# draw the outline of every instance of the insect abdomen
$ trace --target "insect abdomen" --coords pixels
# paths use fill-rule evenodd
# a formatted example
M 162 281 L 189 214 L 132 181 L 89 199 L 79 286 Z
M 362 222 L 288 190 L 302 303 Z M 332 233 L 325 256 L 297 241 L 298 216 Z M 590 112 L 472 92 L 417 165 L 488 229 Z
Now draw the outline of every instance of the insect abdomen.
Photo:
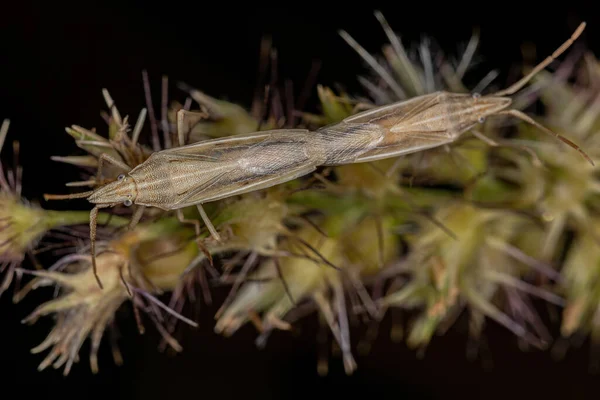
M 322 165 L 339 165 L 352 163 L 363 154 L 376 147 L 385 138 L 385 130 L 380 126 L 376 124 L 366 123 L 349 123 L 341 122 L 341 123 L 321 128 L 315 132 L 316 137 L 315 146 L 318 147 L 324 160 Z

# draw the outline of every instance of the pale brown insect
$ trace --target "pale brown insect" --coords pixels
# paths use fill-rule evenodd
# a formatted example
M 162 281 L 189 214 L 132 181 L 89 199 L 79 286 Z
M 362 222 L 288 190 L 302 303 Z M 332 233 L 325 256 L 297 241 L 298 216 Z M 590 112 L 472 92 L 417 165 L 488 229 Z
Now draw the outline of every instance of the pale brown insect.
M 85 198 L 95 205 L 90 215 L 90 233 L 92 257 L 95 268 L 95 250 L 96 220 L 98 209 L 123 204 L 128 207 L 134 204 L 142 206 L 135 212 L 131 227 L 139 220 L 144 207 L 155 207 L 165 210 L 178 210 L 181 222 L 193 222 L 199 235 L 199 221 L 184 220 L 180 209 L 195 205 L 214 239 L 221 240 L 202 207 L 203 203 L 266 188 L 292 180 L 315 171 L 317 167 L 366 162 L 408 154 L 452 143 L 490 116 L 507 115 L 521 119 L 556 137 L 578 151 L 593 165 L 593 161 L 576 144 L 544 127 L 520 111 L 508 108 L 512 101 L 510 97 L 528 83 L 534 75 L 546 67 L 578 38 L 586 26 L 583 22 L 568 40 L 527 75 L 508 88 L 490 95 L 448 93 L 443 91 L 420 96 L 353 115 L 339 123 L 323 127 L 313 132 L 302 129 L 285 129 L 257 132 L 204 141 L 189 145 L 155 152 L 147 160 L 113 182 L 87 193 L 61 196 L 47 195 L 46 199 Z M 178 134 L 182 145 L 187 122 L 195 116 L 182 109 L 178 114 Z
M 117 180 L 100 187 L 93 191 L 70 195 L 45 195 L 46 199 L 69 199 L 86 197 L 88 201 L 96 205 L 90 213 L 90 233 L 92 260 L 95 260 L 96 221 L 99 209 L 123 204 L 129 206 L 136 205 L 140 206 L 134 214 L 130 228 L 138 222 L 145 207 L 154 207 L 168 211 L 175 210 L 182 222 L 195 224 L 198 236 L 200 228 L 199 222 L 184 219 L 181 209 L 195 205 L 215 240 L 222 240 L 202 207 L 203 203 L 273 186 L 309 174 L 324 162 L 314 150 L 319 150 L 310 145 L 315 136 L 307 130 L 295 129 L 257 132 L 204 141 L 194 144 L 155 152 L 146 161 L 124 174 L 119 175 Z M 191 115 L 182 109 L 178 114 L 178 131 L 183 132 L 186 117 Z M 109 157 L 106 162 L 114 162 Z M 119 162 L 122 168 L 127 167 Z
M 512 99 L 508 96 L 516 93 L 530 81 L 532 77 L 545 68 L 573 44 L 587 26 L 584 21 L 567 41 L 522 79 L 505 89 L 489 95 L 453 93 L 442 91 L 419 96 L 362 112 L 349 117 L 339 123 L 317 130 L 321 145 L 329 147 L 327 155 L 327 165 L 336 165 L 372 161 L 404 155 L 452 143 L 467 131 L 471 131 L 489 117 L 504 115 L 512 116 L 531 124 L 562 141 L 579 152 L 589 163 L 595 164 L 586 153 L 573 142 L 541 125 L 519 110 L 507 108 L 512 104 Z

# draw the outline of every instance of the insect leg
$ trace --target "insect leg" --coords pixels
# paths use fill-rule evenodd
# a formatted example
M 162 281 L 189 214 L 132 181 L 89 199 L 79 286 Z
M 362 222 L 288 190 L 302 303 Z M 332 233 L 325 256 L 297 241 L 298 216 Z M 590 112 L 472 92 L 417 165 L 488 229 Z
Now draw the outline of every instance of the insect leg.
M 134 212 L 131 220 L 128 226 L 128 230 L 131 230 L 135 228 L 141 219 L 145 210 L 146 206 L 138 206 Z
M 184 146 L 186 141 L 186 136 L 189 131 L 193 123 L 196 123 L 200 120 L 208 117 L 207 113 L 193 113 L 182 109 L 177 112 L 177 129 L 179 146 Z M 213 237 L 218 242 L 222 242 L 221 238 L 214 226 L 208 217 L 201 203 L 196 204 L 199 213 L 206 226 Z M 193 121 L 189 121 L 189 115 L 195 117 Z M 198 225 L 195 223 L 193 224 L 199 229 Z M 186 125 L 186 121 L 188 121 L 187 128 Z M 199 237 L 199 232 L 196 233 Z
M 100 288 L 103 289 L 103 286 L 100 280 L 99 276 L 97 272 L 96 255 L 96 237 L 97 219 L 100 208 L 108 207 L 108 205 L 97 205 L 90 211 L 90 248 L 92 263 L 93 272 L 96 280 Z
M 532 161 L 535 166 L 540 167 L 544 164 L 542 162 L 539 158 L 535 152 L 530 148 L 526 146 L 521 146 L 508 143 L 501 144 L 486 136 L 480 132 L 476 130 L 471 130 L 472 134 L 477 138 L 484 142 L 493 147 L 504 147 L 513 148 L 527 152 L 532 158 Z
M 223 241 L 222 240 L 216 229 L 208 217 L 202 205 L 201 204 L 197 204 L 196 206 L 201 217 L 211 234 L 215 240 L 221 243 Z
M 510 110 L 502 111 L 497 114 L 502 115 L 510 115 L 530 124 L 536 127 L 545 133 L 555 137 L 564 143 L 580 153 L 593 167 L 595 164 L 591 158 L 576 144 L 565 137 L 547 128 L 534 120 L 523 112 L 513 109 Z
M 177 217 L 180 222 L 184 224 L 190 224 L 194 225 L 195 232 L 196 236 L 196 242 L 199 248 L 202 252 L 207 258 L 211 266 L 213 266 L 213 261 L 212 256 L 202 242 L 200 236 L 201 229 L 199 220 L 186 219 L 183 213 L 182 209 L 177 209 L 176 212 Z

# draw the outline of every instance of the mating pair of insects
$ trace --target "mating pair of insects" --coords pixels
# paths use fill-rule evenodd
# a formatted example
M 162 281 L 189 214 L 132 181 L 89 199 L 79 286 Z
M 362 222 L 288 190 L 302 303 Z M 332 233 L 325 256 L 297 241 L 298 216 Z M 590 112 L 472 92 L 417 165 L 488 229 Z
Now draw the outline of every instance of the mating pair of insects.
M 510 97 L 527 84 L 533 76 L 545 68 L 568 48 L 580 35 L 586 26 L 583 22 L 567 41 L 529 73 L 510 87 L 489 95 L 452 93 L 441 91 L 365 111 L 347 118 L 339 123 L 323 127 L 315 131 L 300 129 L 283 129 L 257 132 L 204 141 L 184 146 L 184 128 L 188 112 L 180 111 L 177 116 L 180 147 L 155 152 L 145 162 L 130 170 L 126 165 L 108 157 L 103 159 L 128 171 L 112 182 L 86 193 L 67 195 L 47 195 L 46 199 L 86 198 L 95 205 L 90 214 L 90 231 L 92 262 L 95 271 L 95 250 L 96 220 L 99 209 L 118 205 L 139 206 L 129 227 L 137 223 L 145 207 L 155 207 L 168 211 L 177 210 L 179 217 L 183 218 L 181 211 L 184 207 L 195 206 L 214 239 L 222 240 L 201 206 L 205 203 L 274 186 L 311 173 L 321 166 L 331 166 L 367 162 L 404 155 L 449 144 L 455 141 L 466 132 L 473 130 L 490 116 L 507 115 L 523 120 L 554 136 L 581 153 L 593 166 L 593 161 L 576 144 L 544 127 L 522 112 L 509 107 L 512 101 Z

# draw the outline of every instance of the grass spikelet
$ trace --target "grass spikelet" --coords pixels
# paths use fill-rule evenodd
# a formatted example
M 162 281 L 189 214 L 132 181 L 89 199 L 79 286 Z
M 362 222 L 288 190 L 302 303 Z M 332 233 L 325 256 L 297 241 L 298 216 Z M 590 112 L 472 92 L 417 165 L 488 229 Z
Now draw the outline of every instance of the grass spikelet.
M 566 252 L 561 271 L 563 281 L 560 286 L 560 291 L 566 298 L 566 305 L 562 315 L 561 334 L 566 340 L 557 342 L 556 354 L 560 353 L 561 345 L 577 337 L 589 336 L 593 348 L 592 367 L 598 370 L 598 292 L 599 286 L 596 278 L 598 253 L 598 169 L 542 142 L 536 150 L 547 167 L 534 175 L 529 171 L 515 171 L 514 176 L 521 179 L 522 191 L 526 193 L 526 188 L 536 182 L 538 201 L 532 205 L 542 217 L 546 227 L 542 245 L 542 257 L 562 261 L 561 254 Z M 547 110 L 544 123 L 559 132 L 567 132 L 589 150 L 590 157 L 595 160 L 599 159 L 597 133 L 600 128 L 600 110 L 598 106 L 598 86 L 593 84 L 600 77 L 599 62 L 592 54 L 588 53 L 574 63 L 561 75 L 542 74 L 537 78 L 540 85 L 539 97 Z M 528 141 L 530 134 L 528 129 L 520 127 L 519 138 L 524 141 Z M 572 244 L 565 248 L 568 234 L 573 236 Z
M 377 312 L 374 303 L 362 282 L 365 277 L 373 276 L 380 271 L 380 260 L 387 264 L 396 257 L 397 240 L 390 234 L 378 240 L 375 234 L 376 228 L 374 221 L 367 219 L 360 221 L 349 230 L 339 228 L 340 219 L 331 216 L 320 223 L 323 233 L 309 226 L 299 230 L 282 245 L 281 249 L 298 255 L 292 258 L 272 259 L 262 263 L 255 273 L 251 274 L 236 294 L 232 303 L 226 307 L 217 320 L 215 331 L 231 336 L 244 323 L 253 322 L 261 334 L 257 342 L 264 346 L 264 341 L 273 329 L 291 330 L 295 310 L 300 310 L 307 302 L 319 311 L 342 351 L 346 372 L 350 374 L 356 369 L 349 336 L 349 316 L 354 310 L 346 303 L 352 299 L 351 304 L 358 308 L 365 307 L 373 313 Z M 389 232 L 390 220 L 382 221 L 384 232 Z M 255 313 L 262 315 L 258 323 L 255 317 Z M 380 255 L 381 246 L 386 250 Z
M 425 229 L 410 241 L 411 250 L 406 262 L 411 278 L 404 286 L 387 295 L 383 302 L 389 306 L 421 310 L 409 332 L 408 345 L 415 347 L 426 346 L 443 322 L 453 322 L 467 306 L 474 319 L 484 315 L 502 325 L 530 344 L 540 347 L 547 345 L 549 339 L 547 330 L 539 323 L 540 319 L 526 297 L 532 295 L 561 306 L 563 300 L 546 289 L 536 287 L 522 278 L 531 277 L 531 270 L 527 272 L 526 265 L 518 262 L 510 251 L 519 232 L 527 229 L 532 222 L 527 218 L 504 211 L 480 209 L 466 203 L 458 202 L 439 207 L 437 216 L 455 236 L 455 239 L 435 227 Z
M 181 351 L 181 346 L 171 335 L 165 320 L 175 317 L 193 326 L 197 325 L 170 308 L 154 297 L 161 294 L 166 290 L 171 291 L 177 286 L 183 272 L 198 260 L 199 252 L 191 237 L 192 231 L 177 231 L 177 224 L 169 220 L 163 220 L 157 225 L 147 226 L 141 225 L 136 229 L 100 244 L 101 250 L 97 258 L 98 273 L 103 281 L 103 288 L 99 288 L 91 267 L 91 260 L 87 252 L 67 255 L 48 270 L 27 272 L 36 277 L 29 284 L 32 289 L 57 284 L 60 293 L 58 297 L 37 307 L 23 322 L 32 323 L 46 315 L 54 315 L 56 324 L 45 340 L 31 351 L 35 353 L 50 350 L 39 367 L 40 371 L 51 365 L 55 368 L 63 368 L 63 374 L 68 375 L 74 362 L 78 360 L 80 348 L 88 337 L 91 343 L 90 362 L 92 372 L 98 373 L 97 353 L 105 330 L 115 322 L 116 313 L 127 300 L 131 300 L 136 315 L 143 309 L 165 340 L 177 351 Z M 135 317 L 141 333 L 145 330 L 142 320 Z M 120 356 L 116 356 L 114 361 L 122 363 Z M 119 354 L 118 349 L 113 349 L 113 354 Z
M 188 87 L 187 85 L 180 85 L 197 106 L 190 111 L 206 113 L 207 117 L 199 120 L 194 124 L 189 133 L 190 138 L 189 142 L 195 142 L 208 139 L 253 132 L 259 129 L 260 121 L 253 117 L 245 108 L 238 104 L 214 98 L 196 89 Z M 171 109 L 170 118 L 173 123 L 176 119 L 175 112 L 178 108 L 183 108 L 175 104 Z
M 10 287 L 16 271 L 27 256 L 34 261 L 35 266 L 40 267 L 35 258 L 35 251 L 44 235 L 54 228 L 84 224 L 88 222 L 88 213 L 75 211 L 59 211 L 45 210 L 36 203 L 26 199 L 21 195 L 22 187 L 22 168 L 19 162 L 19 144 L 16 140 L 13 144 L 13 167 L 5 170 L 0 163 L 0 274 L 4 274 L 0 288 L 0 295 Z M 10 121 L 6 118 L 0 129 L 0 154 L 7 136 Z M 124 223 L 121 218 L 117 217 L 110 224 L 117 226 Z M 103 223 L 108 221 L 107 215 L 101 214 L 99 220 Z M 18 296 L 16 293 L 13 300 L 17 300 Z

